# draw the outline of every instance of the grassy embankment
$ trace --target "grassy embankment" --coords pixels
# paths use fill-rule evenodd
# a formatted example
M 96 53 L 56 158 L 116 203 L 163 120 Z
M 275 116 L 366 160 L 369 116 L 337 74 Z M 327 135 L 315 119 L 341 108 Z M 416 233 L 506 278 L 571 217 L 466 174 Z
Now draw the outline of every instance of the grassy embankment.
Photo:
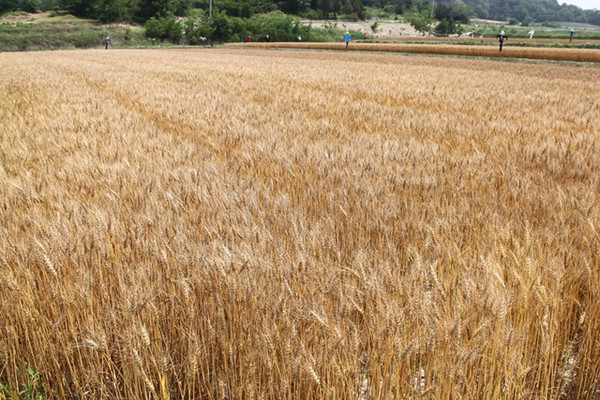
M 105 37 L 110 36 L 114 47 L 132 47 L 152 45 L 152 42 L 145 38 L 143 28 L 139 27 L 122 25 L 103 25 L 91 20 L 80 19 L 69 15 L 54 15 L 49 13 L 31 14 L 14 13 L 0 19 L 0 51 L 53 50 L 71 48 L 88 48 L 101 47 Z

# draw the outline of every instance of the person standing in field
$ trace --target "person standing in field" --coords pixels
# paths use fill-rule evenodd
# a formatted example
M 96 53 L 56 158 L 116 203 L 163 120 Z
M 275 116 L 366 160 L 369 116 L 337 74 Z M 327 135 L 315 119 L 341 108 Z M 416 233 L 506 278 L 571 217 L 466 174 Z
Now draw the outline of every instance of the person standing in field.
M 346 49 L 348 49 L 350 41 L 351 41 L 351 35 L 348 30 L 344 36 L 344 40 L 346 44 Z
M 535 32 L 532 28 L 528 33 L 529 33 L 529 39 L 532 39 Z
M 270 42 L 270 37 L 268 33 L 265 38 L 266 42 Z
M 301 42 L 302 40 L 301 35 L 298 35 L 298 39 L 297 37 L 298 42 Z
M 572 28 L 570 31 L 570 42 L 572 42 L 573 37 L 575 33 L 575 32 Z
M 112 42 L 109 36 L 107 36 L 104 41 L 105 49 L 108 49 L 109 44 L 112 45 Z
M 498 35 L 497 36 L 497 37 L 499 41 L 499 48 L 500 52 L 502 52 L 503 46 L 504 41 L 507 40 L 507 36 L 505 34 L 504 30 L 501 30 L 500 34 Z

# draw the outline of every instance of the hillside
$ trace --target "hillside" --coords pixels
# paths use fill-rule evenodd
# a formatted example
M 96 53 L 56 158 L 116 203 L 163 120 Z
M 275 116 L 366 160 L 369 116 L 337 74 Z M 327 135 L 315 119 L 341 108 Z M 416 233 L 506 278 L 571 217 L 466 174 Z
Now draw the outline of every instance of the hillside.
M 471 7 L 476 15 L 480 18 L 485 18 L 501 20 L 506 20 L 513 18 L 521 22 L 536 21 L 534 22 L 557 21 L 586 22 L 600 25 L 600 11 L 583 10 L 576 6 L 563 4 L 559 4 L 558 0 L 463 0 L 465 4 Z M 454 0 L 441 0 L 448 2 L 457 2 Z
M 105 37 L 110 36 L 114 43 L 122 47 L 137 47 L 143 45 L 150 45 L 151 41 L 144 37 L 144 29 L 138 26 L 123 24 L 101 24 L 96 20 L 79 18 L 72 15 L 53 12 L 30 13 L 18 12 L 5 15 L 0 19 L 0 51 L 51 50 L 67 48 L 89 48 L 100 47 Z
M 253 15 L 277 11 L 307 19 L 367 19 L 383 11 L 389 15 L 403 15 L 410 12 L 431 10 L 432 1 L 428 0 L 286 0 L 282 1 L 268 0 L 220 0 L 214 2 L 213 9 L 216 14 L 220 12 L 229 17 L 249 18 Z M 121 1 L 107 0 L 2 0 L 0 4 L 0 14 L 10 11 L 24 11 L 28 12 L 58 10 L 64 10 L 78 17 L 95 19 L 104 22 L 129 22 L 144 23 L 152 17 L 160 18 L 168 15 L 187 16 L 200 12 L 207 13 L 210 7 L 209 0 L 125 0 Z M 448 6 L 458 8 L 474 17 L 501 20 L 513 19 L 521 23 L 557 21 L 567 21 L 600 25 L 600 10 L 583 10 L 576 6 L 559 4 L 559 0 L 434 0 L 435 7 Z

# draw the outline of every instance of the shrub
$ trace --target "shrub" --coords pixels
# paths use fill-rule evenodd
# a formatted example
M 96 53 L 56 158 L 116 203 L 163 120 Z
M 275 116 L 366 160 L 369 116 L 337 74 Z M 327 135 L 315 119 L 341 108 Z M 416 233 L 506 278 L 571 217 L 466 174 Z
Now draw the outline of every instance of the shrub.
M 186 21 L 185 38 L 188 44 L 195 45 L 201 44 L 203 43 L 201 39 L 202 37 L 211 38 L 213 34 L 213 29 L 208 20 L 191 18 Z
M 275 11 L 267 14 L 259 14 L 247 19 L 233 18 L 229 18 L 229 24 L 231 32 L 234 37 L 244 38 L 248 36 L 255 38 L 264 38 L 267 33 L 273 41 L 294 41 L 299 34 L 306 40 L 312 40 L 310 37 L 311 27 L 302 24 L 300 20 L 279 11 Z
M 232 35 L 232 31 L 231 26 L 229 20 L 225 14 L 221 12 L 214 12 L 210 24 L 212 31 L 210 39 L 219 42 L 224 42 L 229 40 Z
M 158 18 L 152 18 L 147 21 L 145 25 L 145 33 L 146 37 L 151 38 L 158 39 L 162 41 L 166 40 L 178 44 L 183 37 L 183 25 L 180 20 L 171 15 L 166 17 Z
M 429 31 L 431 24 L 431 20 L 427 12 L 420 12 L 414 11 L 408 18 L 409 24 L 417 31 L 423 34 Z
M 436 27 L 436 32 L 438 35 L 447 36 L 456 32 L 456 24 L 454 20 L 452 19 L 443 19 Z
M 73 45 L 78 48 L 90 48 L 95 47 L 102 43 L 102 37 L 99 32 L 87 30 L 83 30 L 76 33 L 73 37 Z

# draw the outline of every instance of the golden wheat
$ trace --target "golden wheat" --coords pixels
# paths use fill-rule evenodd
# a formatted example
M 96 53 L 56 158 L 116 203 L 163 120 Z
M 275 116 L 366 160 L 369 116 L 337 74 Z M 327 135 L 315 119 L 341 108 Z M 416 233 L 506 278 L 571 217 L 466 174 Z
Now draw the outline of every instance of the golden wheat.
M 432 43 L 367 43 L 359 42 L 350 44 L 348 49 L 358 51 L 392 52 L 405 53 L 434 54 L 462 56 L 489 57 L 499 57 L 533 59 L 599 63 L 600 59 L 600 52 L 596 49 L 556 48 L 543 48 L 512 46 L 505 46 L 501 53 L 497 46 L 442 44 L 432 41 Z M 253 43 L 229 43 L 228 47 L 278 48 L 299 49 L 342 50 L 346 49 L 345 43 L 296 42 L 255 42 Z
M 15 394 L 27 379 L 27 366 L 41 372 L 50 398 L 267 398 L 271 399 L 462 398 L 597 398 L 600 381 L 600 270 L 599 266 L 600 72 L 599 68 L 345 52 L 208 49 L 4 53 L 0 59 L 0 216 L 0 380 Z

